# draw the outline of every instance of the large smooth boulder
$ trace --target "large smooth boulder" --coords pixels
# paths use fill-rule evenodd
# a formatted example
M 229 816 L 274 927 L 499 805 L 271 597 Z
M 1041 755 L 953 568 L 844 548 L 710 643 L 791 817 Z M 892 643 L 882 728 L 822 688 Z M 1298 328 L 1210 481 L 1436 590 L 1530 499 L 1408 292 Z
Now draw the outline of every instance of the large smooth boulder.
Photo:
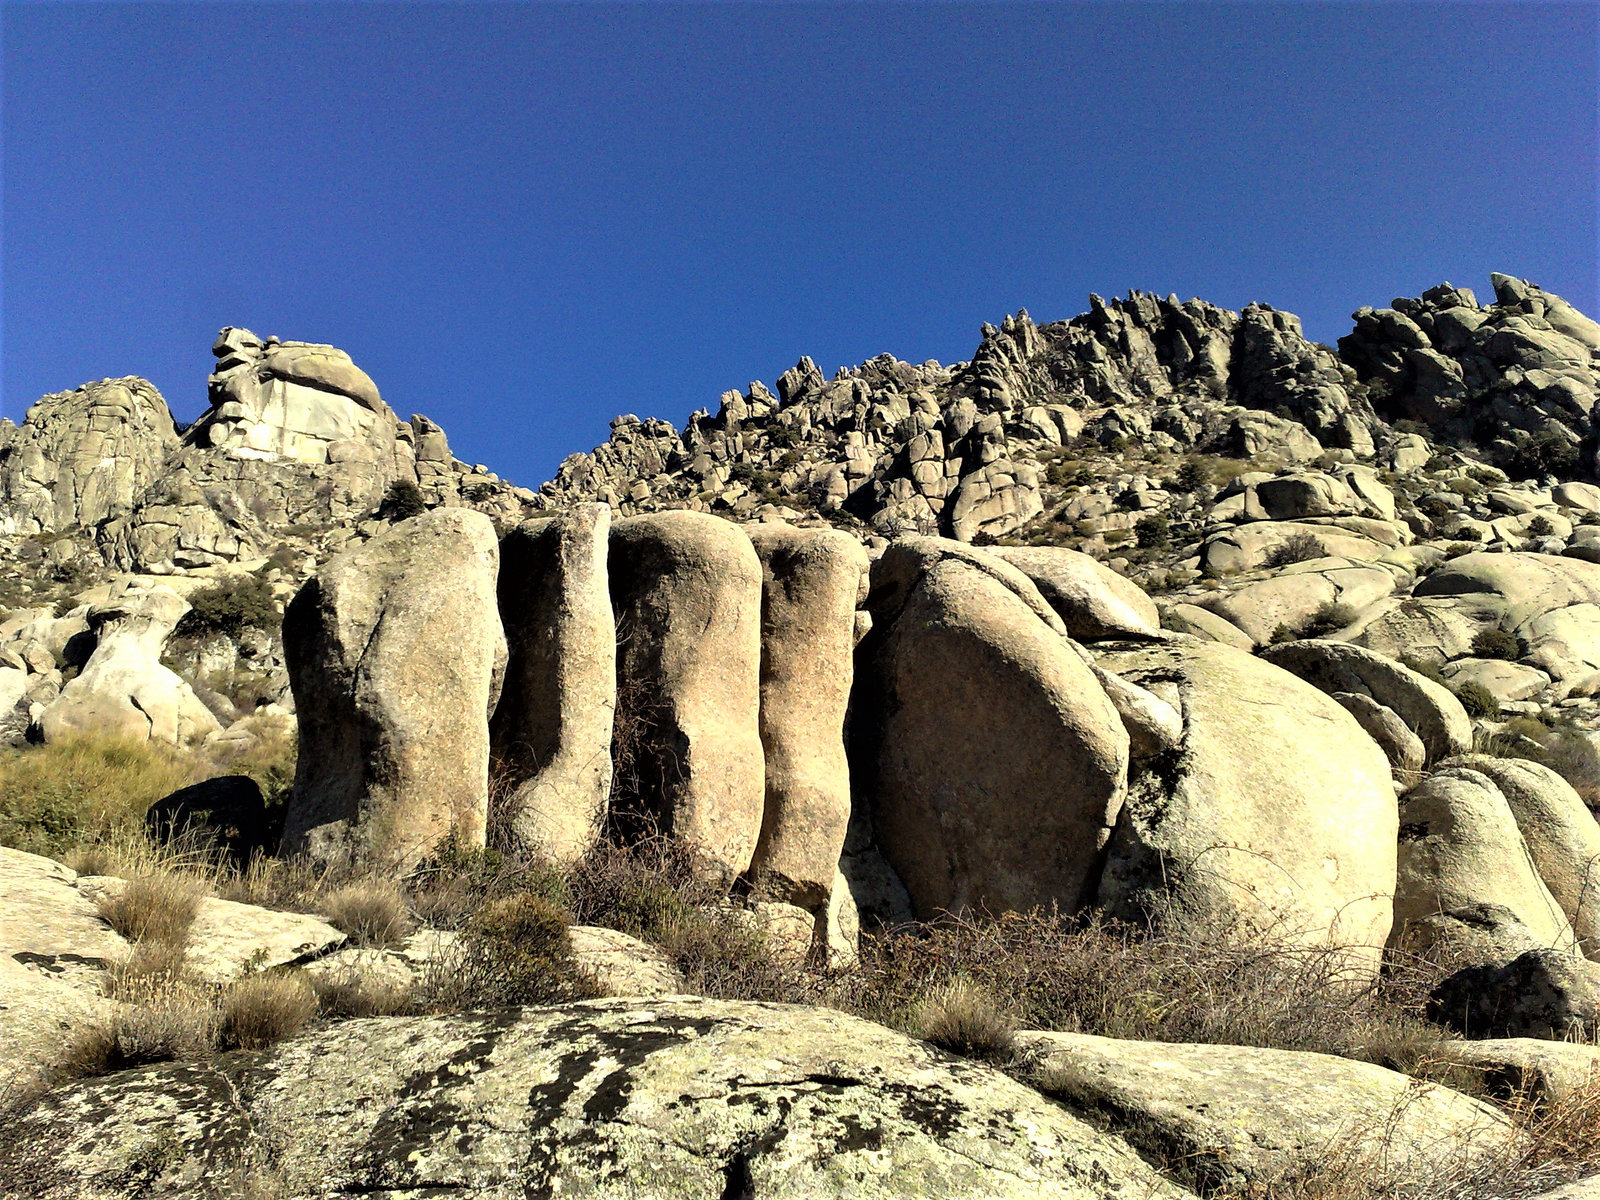
M 613 820 L 626 831 L 665 833 L 693 847 L 709 866 L 731 878 L 748 869 L 761 829 L 764 805 L 764 758 L 759 729 L 762 569 L 750 539 L 738 525 L 706 514 L 679 510 L 626 518 L 612 525 L 609 555 L 610 586 L 617 627 L 618 703 L 615 734 L 619 771 Z
M 1018 568 L 1037 586 L 1040 592 L 1060 616 L 1068 634 L 1081 642 L 1113 638 L 1160 638 L 1162 622 L 1154 600 L 1135 583 L 1090 556 L 1064 547 L 1045 546 L 1041 547 L 990 547 L 987 551 Z
M 1403 797 L 1400 804 L 1399 863 L 1394 902 L 1396 939 L 1405 939 L 1408 923 L 1472 905 L 1497 905 L 1507 907 L 1543 946 L 1572 948 L 1573 931 L 1562 908 L 1542 880 L 1504 795 L 1489 776 L 1463 767 L 1449 767 L 1436 772 Z
M 204 1183 L 229 1193 L 271 1160 L 281 1200 L 309 1200 L 330 1195 L 580 1196 L 603 1200 L 760 1196 L 772 1200 L 914 1196 L 956 1200 L 1178 1200 L 1190 1194 L 1164 1180 L 1129 1147 L 994 1069 L 952 1058 L 904 1035 L 831 1010 L 678 997 L 641 1002 L 617 1000 L 446 1017 L 380 1018 L 343 1022 L 276 1047 L 195 1064 L 154 1066 L 65 1086 L 18 1120 L 0 1146 L 0 1177 L 34 1179 L 37 1200 L 103 1200 L 194 1193 Z M 148 1146 L 159 1135 L 165 1153 L 153 1159 Z
M 1356 1157 L 1368 1173 L 1415 1173 L 1489 1160 L 1511 1148 L 1516 1136 L 1510 1121 L 1494 1107 L 1439 1085 L 1422 1082 L 1372 1064 L 1316 1053 L 1227 1045 L 1149 1043 L 1078 1034 L 1024 1031 L 1018 1042 L 1040 1057 L 1033 1078 L 1046 1092 L 1078 1110 L 1105 1114 L 1111 1128 L 1160 1161 L 1169 1162 L 1203 1194 L 1226 1188 L 1233 1194 L 1272 1194 L 1269 1186 L 1284 1179 L 1314 1174 L 1335 1148 Z
M 1313 619 L 1337 606 L 1356 614 L 1390 595 L 1395 587 L 1395 577 L 1385 569 L 1339 559 L 1322 559 L 1289 566 L 1278 575 L 1204 597 L 1200 602 L 1246 633 L 1257 647 L 1268 645 L 1281 627 L 1295 633 Z
M 1498 1099 L 1513 1101 L 1524 1096 L 1559 1102 L 1583 1093 L 1600 1080 L 1600 1047 L 1522 1037 L 1470 1040 L 1442 1039 L 1429 1053 L 1439 1061 L 1466 1067 L 1481 1073 L 1484 1091 Z
M 1380 653 L 1343 642 L 1309 639 L 1264 648 L 1260 656 L 1328 693 L 1351 693 L 1367 696 L 1394 711 L 1421 740 L 1432 758 L 1443 758 L 1472 748 L 1472 723 L 1461 704 L 1448 689 Z
M 1099 859 L 1125 796 L 1130 739 L 1110 698 L 1073 645 L 1041 617 L 1032 583 L 929 545 L 904 547 L 896 542 L 873 567 L 874 631 L 862 650 L 871 676 L 855 701 L 859 720 L 851 742 L 859 772 L 867 785 L 878 842 L 922 918 L 944 911 L 1025 909 L 1055 903 L 1071 911 L 1091 898 Z
M 507 650 L 494 600 L 499 544 L 491 519 L 466 509 L 434 510 L 402 522 L 324 565 L 287 606 L 283 629 L 285 655 L 299 718 L 299 748 L 295 784 L 285 821 L 284 849 L 327 861 L 352 853 L 359 860 L 408 869 L 451 838 L 464 849 L 485 845 L 488 800 L 489 714 L 499 690 Z
M 1551 768 L 1528 760 L 1468 754 L 1446 764 L 1468 768 L 1490 778 L 1506 800 L 1541 878 L 1571 924 L 1583 952 L 1591 958 L 1600 958 L 1600 825 L 1571 785 Z
M 1383 750 L 1398 780 L 1407 783 L 1414 781 L 1420 774 L 1426 761 L 1426 750 L 1421 740 L 1393 710 L 1366 695 L 1336 691 L 1332 697 L 1344 707 Z
M 39 718 L 40 729 L 46 742 L 57 742 L 83 736 L 148 741 L 189 748 L 221 729 L 219 722 L 184 680 L 159 661 L 168 637 L 189 606 L 178 594 L 164 587 L 127 592 L 116 599 L 90 607 L 87 620 L 96 645 L 78 676 L 71 679 Z
M 584 504 L 551 518 L 529 522 L 509 532 L 502 542 L 497 600 L 509 648 L 505 680 L 490 726 L 492 752 L 506 798 L 509 835 L 555 862 L 571 863 L 594 845 L 602 832 L 612 779 L 611 741 L 616 700 L 616 633 L 607 573 L 611 510 L 608 505 Z
M 1173 692 L 1186 729 L 1176 759 L 1137 778 L 1112 838 L 1099 888 L 1099 899 L 1113 914 L 1134 920 L 1174 921 L 1241 934 L 1253 930 L 1270 939 L 1351 947 L 1352 962 L 1374 970 L 1390 929 L 1395 875 L 1396 806 L 1387 757 L 1350 714 L 1332 698 L 1268 662 L 1217 643 L 1185 639 L 1166 645 L 1108 651 L 1097 656 L 1101 665 L 1158 694 Z
M 758 895 L 813 911 L 828 903 L 850 816 L 850 777 L 843 736 L 854 673 L 856 606 L 866 598 L 868 559 L 860 543 L 850 535 L 829 529 L 802 529 L 780 523 L 747 526 L 763 569 L 760 695 L 760 730 L 765 759 L 765 804 L 761 833 L 749 872 Z
M 1201 548 L 1202 567 L 1214 572 L 1245 571 L 1265 565 L 1269 557 L 1293 539 L 1313 539 L 1321 546 L 1321 557 L 1333 556 L 1363 562 L 1374 561 L 1384 556 L 1393 543 L 1385 544 L 1361 532 L 1355 532 L 1336 525 L 1285 521 L 1258 521 L 1222 531 L 1209 537 Z

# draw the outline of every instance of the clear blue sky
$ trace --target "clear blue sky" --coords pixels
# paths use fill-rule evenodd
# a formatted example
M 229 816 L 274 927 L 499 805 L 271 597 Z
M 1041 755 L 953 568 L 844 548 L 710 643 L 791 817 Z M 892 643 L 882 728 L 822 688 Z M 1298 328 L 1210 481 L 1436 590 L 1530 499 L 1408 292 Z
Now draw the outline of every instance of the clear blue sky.
M 1134 287 L 1240 306 L 1256 298 L 1301 314 L 1311 337 L 1330 341 L 1348 330 L 1348 313 L 1449 279 L 1487 294 L 1491 269 L 1524 275 L 1596 312 L 1597 10 L 1595 3 L 1106 3 L 957 5 L 125 4 L 4 2 L 3 406 L 14 420 L 39 394 L 109 375 L 144 374 L 185 420 L 201 411 L 212 337 L 223 324 L 345 347 L 403 417 L 420 410 L 445 425 L 457 454 L 533 486 L 567 454 L 605 440 L 609 417 L 625 410 L 679 422 L 727 388 L 774 376 L 809 352 L 827 372 L 886 350 L 910 360 L 968 358 L 982 323 L 1023 306 L 1044 321 Z

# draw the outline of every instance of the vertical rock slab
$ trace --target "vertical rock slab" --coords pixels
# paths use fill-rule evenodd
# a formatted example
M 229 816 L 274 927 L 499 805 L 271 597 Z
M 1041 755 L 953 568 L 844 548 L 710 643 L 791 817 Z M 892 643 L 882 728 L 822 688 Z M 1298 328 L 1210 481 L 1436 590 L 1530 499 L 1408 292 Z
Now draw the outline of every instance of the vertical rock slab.
M 505 681 L 490 727 L 492 753 L 507 797 L 508 834 L 558 862 L 572 862 L 592 846 L 601 832 L 612 778 L 611 741 L 616 695 L 616 634 L 606 569 L 611 508 L 602 504 L 583 504 L 555 517 L 527 522 L 506 535 L 500 546 L 499 608 L 509 648 Z
M 856 605 L 866 596 L 868 558 L 857 539 L 833 529 L 801 529 L 778 522 L 747 526 L 763 570 L 759 728 L 765 759 L 765 801 L 762 828 L 749 874 L 759 895 L 814 911 L 826 904 L 836 875 L 850 815 L 850 778 L 842 734 L 852 685 Z
M 286 610 L 283 632 L 286 659 L 299 717 L 299 754 L 283 847 L 325 861 L 349 852 L 358 859 L 408 870 L 448 838 L 470 848 L 485 845 L 490 711 L 497 696 L 507 649 L 495 605 L 498 542 L 492 521 L 473 511 L 447 508 L 412 517 L 327 563 L 300 591 Z
M 1125 796 L 1130 740 L 1115 707 L 1073 645 L 1044 616 L 1055 617 L 1025 578 L 992 569 L 1006 564 L 968 561 L 973 550 L 941 555 L 933 539 L 915 539 L 916 545 L 897 543 L 873 567 L 874 632 L 862 648 L 872 678 L 858 696 L 852 741 L 859 769 L 869 780 L 877 843 L 904 883 L 918 917 L 968 909 L 1021 910 L 1057 902 L 1070 911 L 1091 897 L 1102 852 Z
M 732 878 L 748 869 L 761 829 L 764 801 L 764 759 L 759 729 L 762 567 L 749 538 L 738 525 L 706 514 L 677 510 L 626 518 L 612 526 L 608 567 L 617 628 L 617 700 L 612 821 L 619 833 L 661 832 L 693 846 L 711 866 Z
M 1177 923 L 1179 932 L 1352 947 L 1352 960 L 1375 971 L 1393 919 L 1398 815 L 1387 756 L 1336 700 L 1278 667 L 1220 643 L 1183 639 L 1164 645 L 1102 653 L 1097 661 L 1135 684 L 1176 699 L 1185 721 L 1182 743 L 1170 758 L 1137 779 L 1111 842 L 1099 888 L 1099 901 L 1116 917 Z

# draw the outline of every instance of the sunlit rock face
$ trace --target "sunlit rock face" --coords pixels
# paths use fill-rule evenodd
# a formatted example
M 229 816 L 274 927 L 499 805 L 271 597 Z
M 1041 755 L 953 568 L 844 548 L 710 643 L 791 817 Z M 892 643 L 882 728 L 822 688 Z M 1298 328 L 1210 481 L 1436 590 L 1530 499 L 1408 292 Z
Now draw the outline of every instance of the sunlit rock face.
M 212 349 L 219 361 L 207 384 L 212 407 L 200 418 L 189 437 L 194 444 L 223 450 L 235 457 L 320 464 L 352 458 L 394 458 L 397 418 L 382 400 L 374 383 L 344 352 L 330 345 L 262 339 L 248 330 L 230 327 L 223 329 Z

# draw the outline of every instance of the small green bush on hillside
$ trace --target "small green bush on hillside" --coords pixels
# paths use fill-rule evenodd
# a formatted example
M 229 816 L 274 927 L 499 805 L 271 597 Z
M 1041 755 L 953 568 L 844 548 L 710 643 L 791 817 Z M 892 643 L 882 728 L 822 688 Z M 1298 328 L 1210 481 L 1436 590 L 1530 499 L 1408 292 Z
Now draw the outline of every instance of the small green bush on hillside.
M 379 513 L 391 522 L 398 522 L 422 514 L 429 509 L 421 489 L 416 484 L 406 480 L 397 480 L 390 483 L 386 491 Z
M 1296 533 L 1271 549 L 1263 560 L 1266 567 L 1276 569 L 1303 562 L 1327 557 L 1327 552 L 1323 544 L 1316 536 L 1306 533 Z
M 1169 522 L 1165 516 L 1152 515 L 1141 518 L 1134 527 L 1138 547 L 1146 549 L 1168 547 L 1171 543 Z
M 281 612 L 271 587 L 265 580 L 253 575 L 230 576 L 211 587 L 198 590 L 187 598 L 191 608 L 179 622 L 174 632 L 176 636 L 193 638 L 213 633 L 236 635 L 248 626 L 269 632 L 281 625 Z
M 1474 681 L 1467 681 L 1455 689 L 1455 694 L 1470 717 L 1487 718 L 1498 714 L 1500 706 L 1498 701 L 1486 687 Z
M 1517 659 L 1521 652 L 1519 640 L 1515 635 L 1496 628 L 1486 628 L 1476 633 L 1471 642 L 1471 650 L 1474 657 L 1510 661 Z

